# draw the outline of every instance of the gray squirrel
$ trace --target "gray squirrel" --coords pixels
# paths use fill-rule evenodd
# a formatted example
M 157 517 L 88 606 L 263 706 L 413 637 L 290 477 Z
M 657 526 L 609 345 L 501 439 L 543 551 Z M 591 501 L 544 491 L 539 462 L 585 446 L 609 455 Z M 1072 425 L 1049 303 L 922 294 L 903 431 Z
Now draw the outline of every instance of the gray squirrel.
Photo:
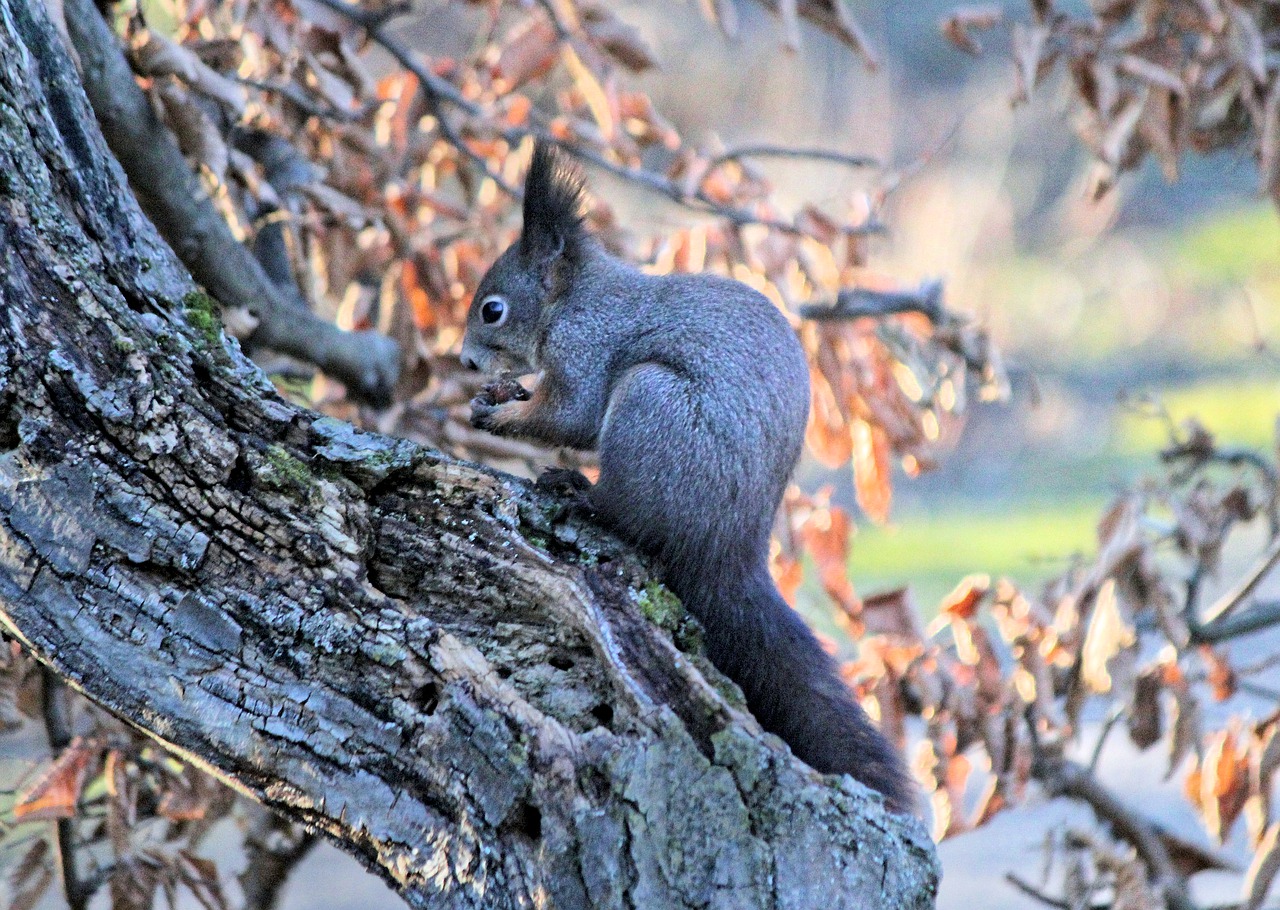
M 748 705 L 763 727 L 784 739 L 798 757 L 822 773 L 846 773 L 883 794 L 894 810 L 913 811 L 915 791 L 896 751 L 857 705 L 831 659 L 799 616 L 783 601 L 768 572 L 767 559 L 772 522 L 801 450 L 809 406 L 809 368 L 789 321 L 762 295 L 739 282 L 712 275 L 649 276 L 609 254 L 583 225 L 583 177 L 550 146 L 539 142 L 526 178 L 521 238 L 499 257 L 480 283 L 470 307 L 461 357 L 464 366 L 508 377 L 488 385 L 472 402 L 472 424 L 492 433 L 599 452 L 600 476 L 594 486 L 575 472 L 548 472 L 543 478 L 575 489 L 583 505 L 610 528 L 648 554 L 660 576 L 705 627 L 708 658 L 743 689 Z M 531 394 L 509 377 L 540 374 Z

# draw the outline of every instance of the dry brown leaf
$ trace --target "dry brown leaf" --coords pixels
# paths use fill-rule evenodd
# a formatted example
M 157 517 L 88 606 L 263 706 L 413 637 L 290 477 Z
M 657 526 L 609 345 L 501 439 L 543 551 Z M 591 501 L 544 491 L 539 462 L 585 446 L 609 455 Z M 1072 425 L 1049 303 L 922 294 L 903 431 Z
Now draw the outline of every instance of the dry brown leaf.
M 81 791 L 91 769 L 101 757 L 102 745 L 95 740 L 76 737 L 43 774 L 15 801 L 12 811 L 16 818 L 26 821 L 74 817 Z
M 53 882 L 53 867 L 50 855 L 50 843 L 45 837 L 35 840 L 8 874 L 7 882 L 9 895 L 8 910 L 32 910 L 41 900 Z
M 859 506 L 874 523 L 881 524 L 887 522 L 892 498 L 890 474 L 890 449 L 887 436 L 881 426 L 856 417 L 851 423 L 852 459 L 856 496 Z
M 1082 680 L 1090 691 L 1100 694 L 1110 692 L 1113 687 L 1111 665 L 1114 659 L 1124 651 L 1132 649 L 1136 643 L 1136 635 L 1120 611 L 1114 579 L 1107 578 L 1096 596 L 1081 655 L 1081 670 Z
M 954 619 L 970 619 L 976 615 L 978 608 L 991 589 L 991 577 L 984 574 L 973 574 L 963 579 L 940 603 L 940 612 Z
M 1207 829 L 1220 843 L 1225 840 L 1246 802 L 1249 789 L 1248 756 L 1239 746 L 1236 730 L 1228 729 L 1210 735 L 1199 771 L 1199 807 Z
M 1198 702 L 1185 684 L 1169 688 L 1175 696 L 1174 722 L 1170 742 L 1170 761 L 1165 776 L 1165 781 L 1170 778 L 1186 756 L 1199 746 L 1202 734 L 1202 713 Z
M 539 13 L 532 15 L 510 33 L 502 48 L 494 65 L 495 86 L 500 93 L 510 92 L 532 80 L 540 78 L 550 72 L 559 58 L 556 33 L 550 21 L 543 15 Z
M 1235 694 L 1238 682 L 1237 676 L 1226 656 L 1209 646 L 1201 646 L 1200 651 L 1201 656 L 1208 668 L 1208 678 L 1213 696 L 1219 702 L 1225 701 Z
M 1003 20 L 1003 10 L 998 6 L 990 5 L 957 8 L 941 22 L 941 32 L 950 42 L 962 50 L 975 56 L 982 53 L 983 46 L 972 33 L 975 30 L 987 30 L 992 28 Z
M 1130 740 L 1143 751 L 1160 740 L 1163 735 L 1163 713 L 1160 698 L 1163 687 L 1160 667 L 1149 668 L 1138 675 L 1135 682 L 1133 698 L 1129 707 L 1127 723 Z
M 882 635 L 917 641 L 921 639 L 916 610 L 911 600 L 908 588 L 904 587 L 877 593 L 863 598 L 860 618 L 863 624 L 865 635 Z
M 228 910 L 228 905 L 221 887 L 216 866 L 211 860 L 197 856 L 186 850 L 178 851 L 176 859 L 176 869 L 182 882 L 205 910 Z
M 159 86 L 157 93 L 162 103 L 166 122 L 173 132 L 184 155 L 207 168 L 211 175 L 220 183 L 225 182 L 229 159 L 228 148 L 220 132 L 196 100 L 181 86 L 172 82 L 165 82 Z
M 601 2 L 579 3 L 579 10 L 585 32 L 592 42 L 607 54 L 632 72 L 642 72 L 656 66 L 657 60 L 652 50 L 637 29 L 618 18 L 616 14 Z

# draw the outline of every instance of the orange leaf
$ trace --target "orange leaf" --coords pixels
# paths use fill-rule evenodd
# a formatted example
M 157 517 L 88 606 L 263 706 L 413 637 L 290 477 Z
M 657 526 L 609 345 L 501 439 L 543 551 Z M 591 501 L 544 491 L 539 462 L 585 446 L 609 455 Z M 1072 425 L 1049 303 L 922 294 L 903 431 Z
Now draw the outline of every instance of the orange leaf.
M 975 574 L 965 577 L 954 590 L 943 599 L 940 605 L 940 611 L 954 618 L 969 619 L 975 615 L 978 607 L 989 591 L 991 586 L 990 576 L 983 574 Z
M 85 781 L 91 766 L 101 754 L 101 745 L 96 741 L 76 737 L 27 792 L 18 799 L 13 808 L 14 816 L 25 821 L 73 817 Z
M 860 418 L 855 418 L 851 423 L 853 466 L 856 495 L 859 506 L 874 523 L 881 524 L 887 522 L 892 496 L 890 473 L 890 451 L 887 437 L 883 429 Z

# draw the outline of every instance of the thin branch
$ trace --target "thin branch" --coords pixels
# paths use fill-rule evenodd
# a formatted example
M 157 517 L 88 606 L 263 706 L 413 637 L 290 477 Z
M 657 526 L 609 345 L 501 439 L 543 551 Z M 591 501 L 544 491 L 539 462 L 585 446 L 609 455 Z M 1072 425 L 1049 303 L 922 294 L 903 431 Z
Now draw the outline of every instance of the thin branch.
M 1078 910 L 1077 905 L 1071 903 L 1064 899 L 1054 897 L 1023 879 L 1013 872 L 1008 872 L 1005 876 L 1006 881 L 1026 895 L 1048 906 L 1062 910 Z M 1102 903 L 1091 905 L 1090 910 L 1108 910 L 1111 904 Z
M 1277 538 L 1245 577 L 1233 588 L 1224 594 L 1203 618 L 1201 627 L 1210 625 L 1224 619 L 1255 591 L 1258 586 L 1280 561 L 1280 538 Z
M 441 134 L 449 144 L 470 161 L 489 179 L 514 198 L 521 198 L 520 191 L 509 184 L 493 170 L 485 158 L 470 148 L 449 119 L 449 113 L 443 109 L 446 102 L 472 116 L 481 116 L 482 108 L 467 98 L 453 85 L 433 72 L 406 44 L 385 31 L 386 17 L 372 15 L 357 5 L 340 0 L 315 0 L 321 5 L 346 18 L 363 29 L 368 37 L 384 49 L 402 66 L 416 77 L 427 104 L 438 122 Z
M 762 6 L 776 13 L 783 14 L 787 6 L 792 6 L 799 15 L 838 39 L 862 56 L 868 69 L 876 69 L 880 64 L 868 40 L 859 25 L 849 12 L 843 0 L 789 0 L 755 0 Z
M 943 286 L 941 281 L 924 282 L 916 291 L 881 291 L 864 288 L 851 288 L 840 292 L 834 305 L 815 304 L 801 306 L 798 313 L 801 317 L 817 321 L 834 320 L 851 320 L 861 318 L 882 318 L 886 316 L 913 312 L 922 314 L 936 325 L 946 321 L 948 315 L 941 303 Z
M 44 723 L 53 758 L 57 759 L 72 740 L 72 723 L 68 688 L 62 678 L 43 664 L 40 669 L 41 674 Z M 63 883 L 64 894 L 70 910 L 85 910 L 93 893 L 80 878 L 76 862 L 77 846 L 73 818 L 59 818 L 56 823 L 55 836 Z
M 1099 820 L 1109 825 L 1115 835 L 1133 846 L 1162 890 L 1168 910 L 1196 910 L 1197 905 L 1192 901 L 1186 878 L 1176 868 L 1156 826 L 1144 817 L 1123 804 L 1117 796 L 1107 789 L 1084 767 L 1072 761 L 1038 754 L 1033 762 L 1032 773 L 1051 794 L 1076 799 L 1088 805 Z
M 1191 642 L 1195 644 L 1210 644 L 1254 633 L 1280 623 L 1280 601 L 1257 603 L 1244 612 L 1233 617 L 1225 616 L 1213 622 L 1193 627 L 1190 632 Z
M 329 105 L 317 104 L 295 84 L 259 80 L 247 77 L 236 76 L 235 81 L 263 92 L 279 95 L 307 115 L 327 120 L 343 123 L 357 122 L 367 115 L 369 109 L 368 105 L 357 111 L 345 110 Z
M 1090 774 L 1095 774 L 1102 754 L 1105 743 L 1116 724 L 1126 712 L 1123 704 L 1116 704 L 1110 711 L 1101 731 L 1087 767 Z
M 708 173 L 730 162 L 740 162 L 745 158 L 778 158 L 813 161 L 821 161 L 839 164 L 852 168 L 879 168 L 883 164 L 873 157 L 845 153 L 833 150 L 760 144 L 737 147 L 721 154 L 712 159 L 708 167 Z
M 737 226 L 759 225 L 792 235 L 805 234 L 795 223 L 758 214 L 746 208 L 725 205 L 712 199 L 701 188 L 690 194 L 680 182 L 645 169 L 627 167 L 586 146 L 566 141 L 553 133 L 546 121 L 533 112 L 533 126 L 502 129 L 499 133 L 512 146 L 531 137 L 557 146 L 573 157 L 617 177 L 660 194 L 692 210 L 724 219 Z M 486 159 L 471 149 L 443 106 L 447 104 L 472 117 L 482 117 L 485 111 L 479 104 L 463 96 L 455 86 L 437 75 L 402 42 L 385 32 L 381 23 L 371 20 L 361 8 L 344 0 L 315 0 L 321 5 L 347 18 L 364 29 L 368 37 L 380 46 L 417 78 L 446 141 L 468 159 L 507 194 L 519 200 L 523 194 L 493 171 Z M 863 224 L 843 227 L 840 232 L 851 236 L 884 232 L 883 225 L 873 219 Z M 839 156 L 839 153 L 801 150 L 803 157 Z M 856 159 L 852 156 L 840 156 L 850 163 Z

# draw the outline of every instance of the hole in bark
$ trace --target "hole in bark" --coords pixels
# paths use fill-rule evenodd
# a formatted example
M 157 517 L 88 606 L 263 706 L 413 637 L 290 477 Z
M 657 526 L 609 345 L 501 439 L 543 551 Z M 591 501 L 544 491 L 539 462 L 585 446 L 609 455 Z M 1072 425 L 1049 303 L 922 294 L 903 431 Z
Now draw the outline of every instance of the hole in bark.
M 16 407 L 6 401 L 0 401 L 0 452 L 7 452 L 15 450 L 20 446 L 21 442 L 18 430 L 19 418 Z
M 508 667 L 499 667 L 496 672 L 499 677 L 505 680 L 511 677 L 513 671 Z
M 428 682 L 417 689 L 414 695 L 414 700 L 424 714 L 430 716 L 434 714 L 439 704 L 439 686 L 434 682 Z
M 564 671 L 571 669 L 574 665 L 573 660 L 562 656 L 554 656 L 549 659 L 550 665 L 555 668 Z
M 606 703 L 602 703 L 591 709 L 590 713 L 603 727 L 610 727 L 614 718 L 614 712 L 612 706 Z
M 247 494 L 251 488 L 252 476 L 244 457 L 239 455 L 227 480 L 227 486 L 233 491 L 240 494 Z
M 517 810 L 516 821 L 516 828 L 532 840 L 538 840 L 541 836 L 541 812 L 537 807 L 523 802 Z

